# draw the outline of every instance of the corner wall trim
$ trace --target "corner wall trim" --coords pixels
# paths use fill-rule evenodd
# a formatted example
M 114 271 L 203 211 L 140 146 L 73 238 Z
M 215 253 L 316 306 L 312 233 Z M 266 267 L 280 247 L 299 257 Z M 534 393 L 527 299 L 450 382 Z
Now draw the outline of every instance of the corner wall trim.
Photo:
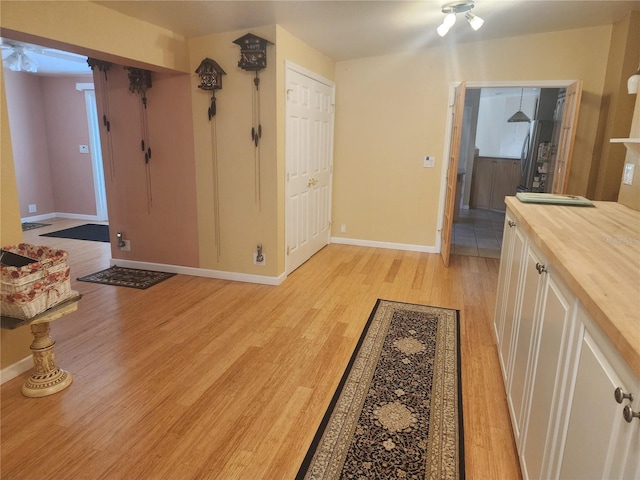
M 286 278 L 285 272 L 276 277 L 240 273 L 214 270 L 200 268 L 175 265 L 117 259 L 110 259 L 110 266 L 142 269 L 195 276 L 201 277 L 261 284 L 277 286 L 281 284 Z
M 26 372 L 33 368 L 33 359 L 32 354 L 4 368 L 0 372 L 0 384 L 3 384 L 8 381 L 13 379 Z
M 379 248 L 421 252 L 428 253 L 439 253 L 439 250 L 435 246 L 431 246 L 385 242 L 374 241 L 358 239 L 354 239 L 341 237 L 331 237 L 331 243 L 352 245 Z

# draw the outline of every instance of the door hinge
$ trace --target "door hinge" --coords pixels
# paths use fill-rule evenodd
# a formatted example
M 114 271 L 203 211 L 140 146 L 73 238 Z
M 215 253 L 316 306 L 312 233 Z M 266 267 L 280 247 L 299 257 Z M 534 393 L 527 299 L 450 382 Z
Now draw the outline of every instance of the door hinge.
M 287 246 L 287 249 L 286 251 L 287 257 L 290 253 L 290 246 Z

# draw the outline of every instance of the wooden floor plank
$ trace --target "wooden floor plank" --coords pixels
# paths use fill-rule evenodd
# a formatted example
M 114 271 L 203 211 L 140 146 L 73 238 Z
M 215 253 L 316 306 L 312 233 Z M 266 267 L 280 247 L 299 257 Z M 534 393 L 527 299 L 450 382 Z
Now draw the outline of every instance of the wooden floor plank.
M 64 478 L 158 478 L 285 479 L 294 477 L 334 392 L 377 298 L 460 309 L 466 474 L 468 479 L 507 478 L 517 480 L 520 476 L 494 340 L 492 322 L 499 260 L 452 255 L 450 268 L 444 268 L 439 255 L 334 244 L 324 248 L 277 287 L 178 275 L 143 291 L 81 282 L 74 278 L 109 267 L 110 245 L 94 242 L 38 237 L 42 233 L 79 225 L 75 220 L 52 220 L 52 226 L 25 232 L 25 241 L 67 249 L 72 270 L 72 288 L 84 294 L 78 311 L 52 324 L 57 363 L 75 376 L 71 387 L 53 396 L 36 399 L 23 397 L 19 390 L 27 374 L 1 385 L 1 479 Z

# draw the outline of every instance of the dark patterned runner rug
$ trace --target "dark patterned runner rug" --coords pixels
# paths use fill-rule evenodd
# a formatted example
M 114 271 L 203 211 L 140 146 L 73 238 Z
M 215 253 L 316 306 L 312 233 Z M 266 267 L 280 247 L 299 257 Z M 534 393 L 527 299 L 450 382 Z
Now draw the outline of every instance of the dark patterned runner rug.
M 114 266 L 107 269 L 76 279 L 80 281 L 96 283 L 117 286 L 121 286 L 142 289 L 146 289 L 175 275 L 174 273 L 170 273 L 127 268 L 123 267 Z
M 335 394 L 315 436 L 296 478 L 332 480 L 337 479 L 464 479 L 464 462 L 459 342 L 459 311 L 420 305 L 378 300 Z

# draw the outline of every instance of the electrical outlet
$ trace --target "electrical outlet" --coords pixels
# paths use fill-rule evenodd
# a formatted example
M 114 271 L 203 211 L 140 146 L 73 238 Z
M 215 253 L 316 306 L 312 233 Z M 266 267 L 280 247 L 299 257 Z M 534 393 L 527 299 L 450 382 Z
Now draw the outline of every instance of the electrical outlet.
M 254 265 L 266 266 L 266 254 L 263 253 L 262 256 L 262 261 L 260 262 L 257 261 L 257 252 L 254 252 L 253 255 L 253 261 Z
M 626 163 L 624 167 L 623 180 L 623 184 L 627 185 L 631 185 L 633 184 L 633 180 L 635 165 L 630 163 Z
M 36 204 L 30 204 L 29 206 L 28 204 L 28 209 L 29 213 L 36 213 L 37 211 L 37 209 Z
M 345 224 L 341 224 L 340 229 L 340 233 L 346 233 L 347 229 L 346 230 L 346 226 Z
M 79 152 L 84 154 L 88 154 L 89 152 L 89 146 L 87 145 L 79 145 Z
M 125 245 L 119 248 L 123 251 L 130 251 L 131 249 L 130 240 L 124 240 Z

